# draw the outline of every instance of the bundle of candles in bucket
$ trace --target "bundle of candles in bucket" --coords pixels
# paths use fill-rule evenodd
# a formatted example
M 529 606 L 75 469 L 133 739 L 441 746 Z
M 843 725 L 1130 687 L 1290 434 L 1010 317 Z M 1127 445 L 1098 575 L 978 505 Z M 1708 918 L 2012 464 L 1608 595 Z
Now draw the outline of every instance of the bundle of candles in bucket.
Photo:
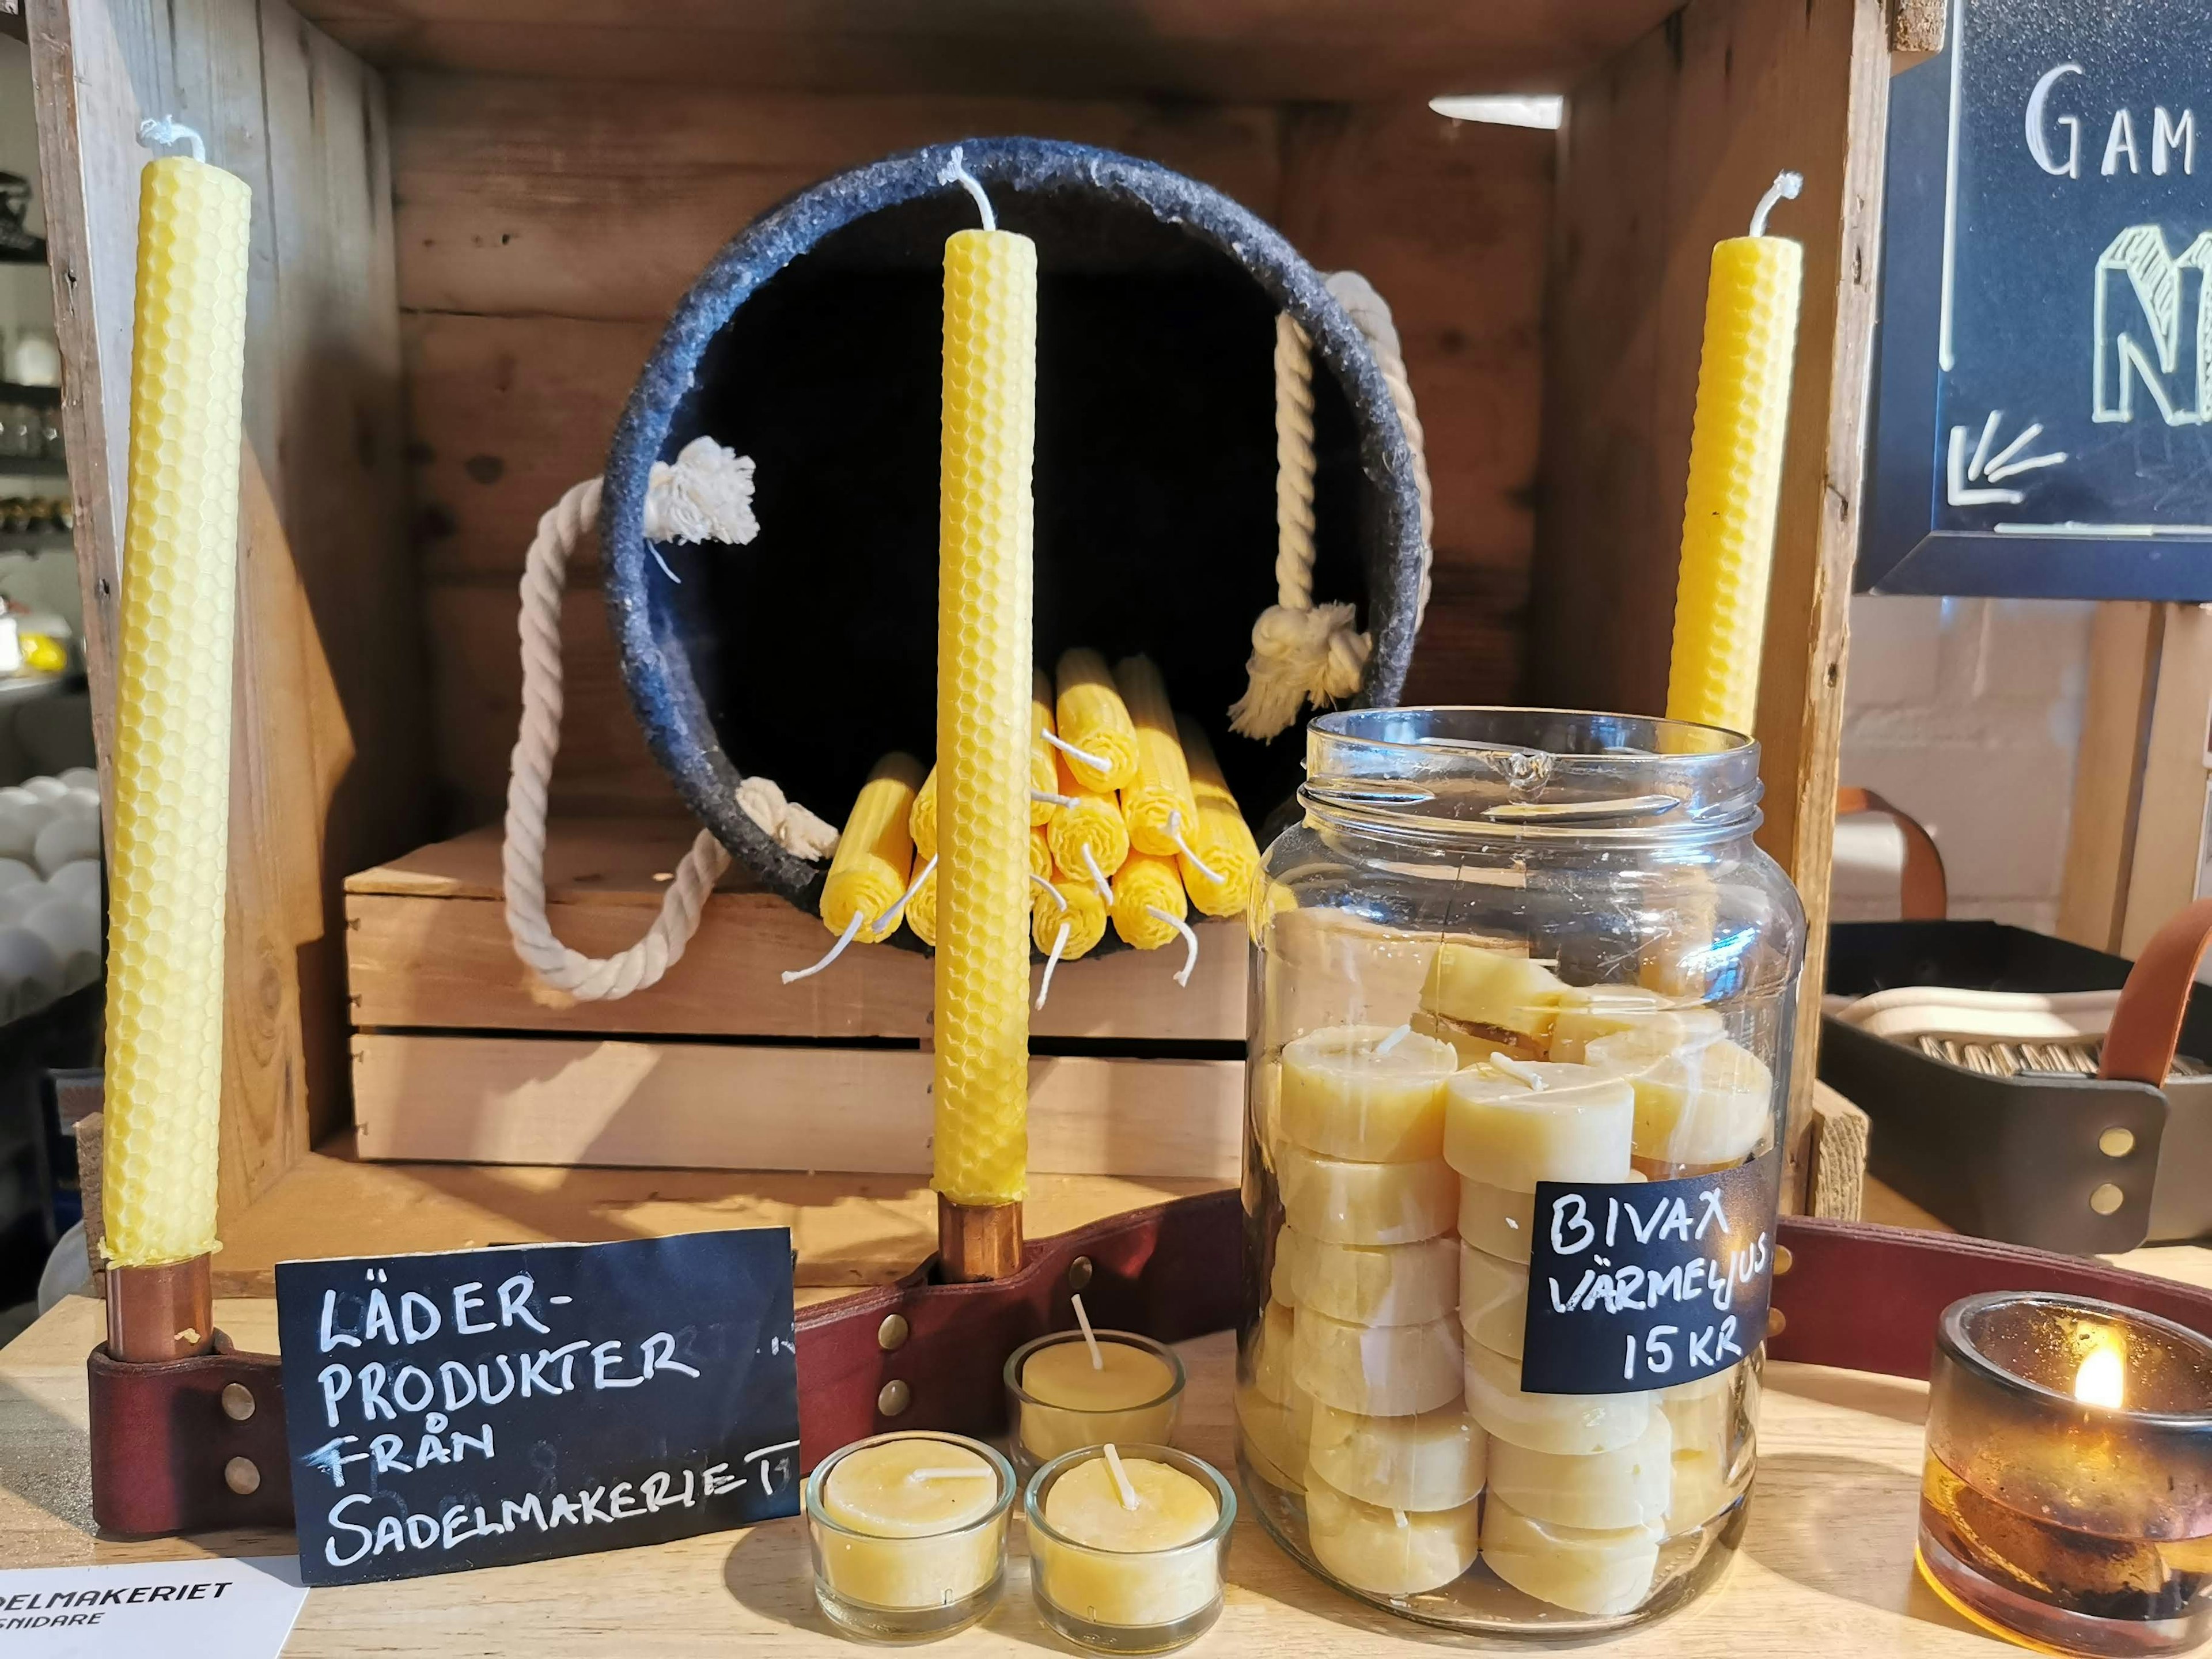
M 1259 862 L 1259 848 L 1199 723 L 1172 708 L 1163 678 L 1151 659 L 1138 654 L 1109 666 L 1097 652 L 1077 647 L 1060 656 L 1055 682 L 1039 669 L 1033 675 L 1030 714 L 1028 863 L 1031 939 L 1047 964 L 1036 1001 L 1042 1007 L 1057 964 L 1088 955 L 1112 931 L 1130 947 L 1152 951 L 1181 939 L 1187 951 L 1176 981 L 1186 984 L 1197 960 L 1198 941 L 1187 920 L 1192 908 L 1210 917 L 1243 917 Z M 823 888 L 820 918 L 838 941 L 819 963 L 784 975 L 787 984 L 823 970 L 852 943 L 883 943 L 903 926 L 925 946 L 938 944 L 938 770 L 896 752 L 879 760 L 854 801 Z

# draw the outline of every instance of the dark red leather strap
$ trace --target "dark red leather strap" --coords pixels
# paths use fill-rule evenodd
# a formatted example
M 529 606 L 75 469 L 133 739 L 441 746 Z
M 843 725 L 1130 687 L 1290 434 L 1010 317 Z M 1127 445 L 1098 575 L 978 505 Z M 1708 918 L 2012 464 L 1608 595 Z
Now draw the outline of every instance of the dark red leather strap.
M 1774 1281 L 1773 1306 L 1784 1315 L 1784 1328 L 1767 1339 L 1771 1358 L 1924 1379 L 1929 1374 L 1936 1322 L 1943 1309 L 1965 1296 L 1991 1291 L 2035 1290 L 2097 1297 L 2158 1315 L 2212 1336 L 2212 1291 L 2115 1267 L 2096 1261 L 1975 1238 L 1863 1224 L 1791 1217 L 1782 1219 L 1778 1240 L 1790 1253 L 1790 1270 Z
M 222 1351 L 157 1365 L 126 1364 L 112 1358 L 104 1346 L 93 1351 L 88 1363 L 91 1493 L 94 1519 L 106 1533 L 139 1536 L 256 1527 L 289 1528 L 294 1522 L 281 1370 L 276 1357 Z M 252 1465 L 252 1490 L 240 1493 L 227 1478 L 227 1468 L 237 1458 Z M 224 1407 L 223 1393 L 233 1383 L 245 1391 L 233 1399 L 243 1419 Z

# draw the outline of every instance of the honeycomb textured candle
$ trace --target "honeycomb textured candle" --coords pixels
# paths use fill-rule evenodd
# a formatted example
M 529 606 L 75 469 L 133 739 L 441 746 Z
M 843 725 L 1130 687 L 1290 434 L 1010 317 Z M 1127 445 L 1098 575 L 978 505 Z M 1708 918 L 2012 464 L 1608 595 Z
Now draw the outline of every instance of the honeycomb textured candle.
M 1668 717 L 1749 732 L 1753 726 L 1802 278 L 1802 249 L 1795 241 L 1770 235 L 1724 240 L 1714 247 L 1689 466 L 1668 702 Z
M 934 1187 L 957 1204 L 992 1206 L 1024 1196 L 1030 892 L 1029 849 L 1032 726 L 1032 472 L 1036 404 L 1036 255 L 1034 243 L 1010 232 L 959 231 L 945 243 L 937 732 L 939 735 L 939 886 L 935 974 Z
M 244 182 L 221 169 L 182 157 L 150 162 L 142 174 L 126 522 L 113 745 L 104 1173 L 107 1259 L 118 1266 L 143 1266 L 188 1259 L 215 1249 L 236 541 L 251 194 Z

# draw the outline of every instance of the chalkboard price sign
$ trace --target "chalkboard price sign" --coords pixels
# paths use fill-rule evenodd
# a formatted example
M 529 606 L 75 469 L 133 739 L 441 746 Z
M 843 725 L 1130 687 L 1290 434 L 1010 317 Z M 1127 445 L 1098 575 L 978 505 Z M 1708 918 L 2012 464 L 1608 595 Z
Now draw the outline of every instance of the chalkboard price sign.
M 1521 1385 L 1528 1392 L 1577 1395 L 1630 1393 L 1669 1387 L 1716 1374 L 1747 1358 L 1765 1336 L 1771 1292 L 1782 1155 L 1778 1150 L 1720 1173 L 1643 1183 L 1538 1183 Z
M 1954 0 L 1945 53 L 1896 77 L 1892 87 L 1875 430 L 1856 585 L 1879 592 L 2212 601 L 2212 69 L 2203 0 Z
M 590 1245 L 540 1245 L 428 1255 L 279 1263 L 276 1274 L 281 1348 L 302 1580 L 312 1585 L 367 1582 L 657 1542 L 798 1513 L 799 1431 L 789 1232 L 763 1228 Z

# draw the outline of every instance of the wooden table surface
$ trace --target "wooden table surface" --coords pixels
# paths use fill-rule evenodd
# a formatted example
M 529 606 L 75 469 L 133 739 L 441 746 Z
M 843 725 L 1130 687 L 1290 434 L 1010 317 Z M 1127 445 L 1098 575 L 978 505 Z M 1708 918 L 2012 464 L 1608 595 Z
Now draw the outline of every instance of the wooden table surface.
M 1716 1590 L 1681 1613 L 1612 1644 L 1623 1654 L 1698 1653 L 1708 1659 L 1762 1658 L 1784 1650 L 1871 1659 L 1885 1656 L 1995 1655 L 2002 1649 L 1939 1603 L 1911 1567 L 1926 1389 L 1920 1383 L 1780 1364 L 1768 1367 L 1762 1410 L 1760 1470 L 1742 1549 Z M 812 1605 L 805 1540 L 796 1520 L 590 1558 L 588 1571 L 561 1561 L 312 1593 L 286 1652 L 299 1656 L 402 1652 L 556 1658 L 568 1655 L 750 1651 L 831 1658 L 848 1651 Z M 287 1532 L 126 1543 L 100 1540 L 89 1521 L 83 1359 L 100 1334 L 100 1304 L 81 1296 L 59 1305 L 0 1354 L 0 1565 L 33 1565 L 290 1553 Z M 762 1177 L 724 1175 L 719 1195 L 646 1172 L 570 1172 L 535 1181 L 509 1170 L 488 1193 L 535 1195 L 529 1231 L 605 1237 L 676 1227 L 790 1221 L 801 1244 L 800 1279 L 853 1284 L 875 1280 L 916 1249 L 907 1212 L 921 1200 L 897 1182 L 857 1197 L 849 1182 L 745 1199 Z M 1247 1518 L 1237 1524 L 1223 1620 L 1194 1650 L 1201 1655 L 1297 1651 L 1310 1659 L 1379 1659 L 1397 1641 L 1451 1646 L 1453 1639 L 1371 1612 L 1304 1574 Z M 392 1218 L 413 1208 L 432 1223 L 421 1245 L 490 1241 L 451 1209 L 454 1183 L 484 1173 L 385 1167 L 361 1178 L 387 1200 L 384 1218 L 329 1212 L 290 1249 L 264 1224 L 244 1227 L 240 1244 L 307 1255 L 341 1229 L 350 1247 L 396 1248 L 407 1232 Z M 1233 1342 L 1225 1334 L 1184 1345 L 1191 1382 L 1180 1443 L 1224 1468 L 1231 1467 Z M 949 1655 L 1062 1649 L 1030 1608 L 1018 1528 L 1006 1599 L 988 1621 L 939 1648 Z M 1037 1232 L 1166 1194 L 1115 1182 L 1044 1194 L 1031 1225 Z M 221 1302 L 219 1322 L 244 1347 L 274 1346 L 274 1303 L 250 1296 Z M 2125 1265 L 2212 1285 L 2212 1249 L 2137 1251 Z M 324 1205 L 344 1197 L 345 1168 L 312 1170 L 305 1188 Z M 1913 1220 L 1892 1194 L 1875 1194 L 1869 1219 Z M 599 1208 L 597 1231 L 562 1200 L 581 1192 Z M 425 1183 L 417 1205 L 390 1207 L 411 1180 Z M 511 1219 L 494 1237 L 520 1237 Z

